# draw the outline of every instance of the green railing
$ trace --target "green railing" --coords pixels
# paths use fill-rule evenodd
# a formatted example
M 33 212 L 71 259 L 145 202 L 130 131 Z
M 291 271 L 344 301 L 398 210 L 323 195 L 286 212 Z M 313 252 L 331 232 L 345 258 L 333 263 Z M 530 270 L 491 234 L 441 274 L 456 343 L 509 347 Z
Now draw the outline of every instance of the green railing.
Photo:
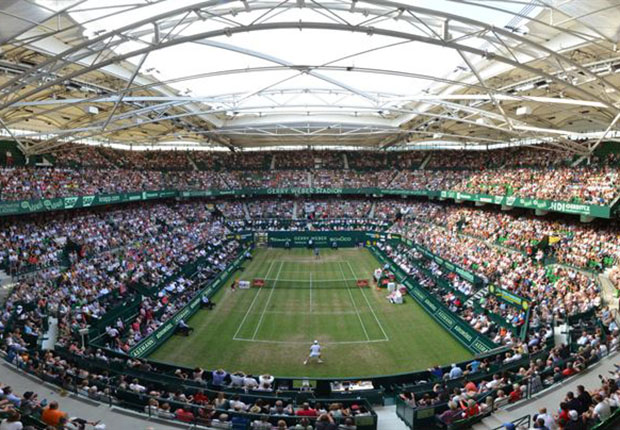
M 474 354 L 483 354 L 500 347 L 457 317 L 440 301 L 422 287 L 412 278 L 405 273 L 381 250 L 371 245 L 371 252 L 383 263 L 389 264 L 390 269 L 396 274 L 411 295 L 436 322 L 445 329 L 471 352 Z
M 422 196 L 430 198 L 454 199 L 460 201 L 464 200 L 513 207 L 517 207 L 543 211 L 550 211 L 587 216 L 605 218 L 611 218 L 614 207 L 610 206 L 595 205 L 508 196 L 494 196 L 482 194 L 465 193 L 447 190 L 441 191 L 374 188 L 327 188 L 305 187 L 291 187 L 287 188 L 248 188 L 220 190 L 216 189 L 198 190 L 177 190 L 173 189 L 141 191 L 114 194 L 82 195 L 57 198 L 9 201 L 0 201 L 0 216 L 71 209 L 146 200 L 177 197 L 182 198 L 231 196 L 292 195 L 363 195 L 386 196 Z
M 241 251 L 236 259 L 224 271 L 219 274 L 217 278 L 201 291 L 186 305 L 182 308 L 171 318 L 159 327 L 152 333 L 132 348 L 128 354 L 132 357 L 139 358 L 147 356 L 164 343 L 169 337 L 173 335 L 179 321 L 182 319 L 186 321 L 198 310 L 203 296 L 212 297 L 224 284 L 229 277 L 238 269 L 245 258 L 246 249 Z
M 415 243 L 404 241 L 404 243 L 412 247 L 431 260 L 435 261 L 439 265 L 445 268 L 449 271 L 455 273 L 465 280 L 478 287 L 485 283 L 482 278 L 471 271 L 463 268 L 462 267 L 447 260 L 433 253 L 426 248 Z
M 521 417 L 510 422 L 515 425 L 516 429 L 529 429 L 531 424 L 531 415 L 526 415 Z M 503 425 L 492 429 L 495 430 L 505 430 L 505 428 Z

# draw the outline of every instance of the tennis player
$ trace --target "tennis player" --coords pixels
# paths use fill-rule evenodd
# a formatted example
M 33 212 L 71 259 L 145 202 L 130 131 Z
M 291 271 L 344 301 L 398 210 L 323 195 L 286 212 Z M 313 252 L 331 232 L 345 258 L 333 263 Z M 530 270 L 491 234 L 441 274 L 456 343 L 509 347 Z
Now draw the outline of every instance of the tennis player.
M 319 364 L 323 362 L 321 358 L 321 347 L 319 344 L 318 340 L 315 340 L 311 346 L 310 348 L 310 352 L 308 358 L 304 361 L 304 365 L 307 365 L 310 360 L 312 359 L 316 359 Z

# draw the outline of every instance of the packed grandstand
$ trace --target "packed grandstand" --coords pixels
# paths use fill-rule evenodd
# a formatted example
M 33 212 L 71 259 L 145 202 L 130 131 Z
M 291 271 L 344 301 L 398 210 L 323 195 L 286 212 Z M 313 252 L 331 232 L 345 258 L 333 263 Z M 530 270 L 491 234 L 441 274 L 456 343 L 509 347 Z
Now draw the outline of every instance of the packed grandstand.
M 438 420 L 446 424 L 481 417 L 583 370 L 617 349 L 620 335 L 614 313 L 605 305 L 598 275 L 602 273 L 619 289 L 619 257 L 618 221 L 606 218 L 583 224 L 577 217 L 560 213 L 539 217 L 530 211 L 420 197 L 343 194 L 342 190 L 333 191 L 338 197 L 320 194 L 334 188 L 434 191 L 453 190 L 577 202 L 608 204 L 618 197 L 618 161 L 613 151 L 576 172 L 554 153 L 538 158 L 541 149 L 520 150 L 521 167 L 506 166 L 514 151 L 483 153 L 466 161 L 478 166 L 477 174 L 457 164 L 458 154 L 424 153 L 428 167 L 419 170 L 420 152 L 393 153 L 394 165 L 381 153 L 340 153 L 283 151 L 242 157 L 181 152 L 148 152 L 140 154 L 86 147 L 72 153 L 42 156 L 52 167 L 28 166 L 11 159 L 2 170 L 2 201 L 52 199 L 59 197 L 167 190 L 245 190 L 245 197 L 158 198 L 137 202 L 3 217 L 2 222 L 2 268 L 16 281 L 5 302 L 2 320 L 4 358 L 21 368 L 89 398 L 139 409 L 161 417 L 216 426 L 240 413 L 257 418 L 266 412 L 275 426 L 283 415 L 293 426 L 295 399 L 279 397 L 278 379 L 262 386 L 250 375 L 239 384 L 229 368 L 221 378 L 215 370 L 191 369 L 126 358 L 132 349 L 182 309 L 237 257 L 242 248 L 233 233 L 240 231 L 381 231 L 415 243 L 420 249 L 388 241 L 379 242 L 377 248 L 411 279 L 467 324 L 505 351 L 463 364 L 461 373 L 442 367 L 415 374 L 415 379 L 377 388 L 400 396 L 409 408 L 433 407 Z M 321 407 L 338 410 L 339 424 L 361 414 L 345 402 Z M 49 319 L 54 317 L 57 331 L 55 350 L 38 351 L 49 334 Z M 554 329 L 563 323 L 572 328 L 568 344 L 554 345 Z M 490 292 L 494 287 L 528 301 L 530 308 L 522 308 Z M 596 390 L 592 403 L 617 404 L 615 390 Z M 449 270 L 428 255 L 440 257 L 475 275 L 474 281 Z M 590 404 L 582 406 L 583 420 L 591 425 L 609 418 L 591 413 Z M 94 336 L 100 333 L 99 347 L 84 343 L 84 330 Z M 329 153 L 329 162 L 317 169 L 303 160 L 324 159 Z M 232 168 L 241 164 L 264 165 L 249 172 Z M 118 309 L 137 302 L 136 311 L 124 316 Z M 5 393 L 7 411 L 21 404 Z M 549 191 L 539 195 L 539 187 L 525 188 L 540 181 Z M 32 401 L 33 415 L 45 408 Z M 262 189 L 275 189 L 278 195 L 257 193 Z M 351 158 L 360 164 L 344 166 Z
M 620 58 L 617 53 L 620 6 L 616 0 L 485 1 L 271 0 L 169 0 L 25 0 L 0 3 L 0 382 L 0 430 L 138 429 L 205 428 L 240 430 L 516 430 L 612 430 L 620 427 L 620 126 Z

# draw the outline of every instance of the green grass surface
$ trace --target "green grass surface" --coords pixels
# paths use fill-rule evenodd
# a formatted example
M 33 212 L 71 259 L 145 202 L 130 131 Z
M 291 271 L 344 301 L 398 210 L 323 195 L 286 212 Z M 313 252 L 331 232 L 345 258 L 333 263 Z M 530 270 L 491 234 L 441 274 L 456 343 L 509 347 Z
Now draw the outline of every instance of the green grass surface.
M 222 367 L 229 371 L 241 370 L 256 374 L 266 372 L 280 376 L 343 377 L 389 374 L 424 369 L 436 363 L 442 364 L 469 359 L 473 356 L 433 320 L 412 298 L 407 296 L 404 305 L 392 305 L 386 299 L 387 291 L 373 288 L 357 288 L 355 279 L 372 279 L 372 271 L 381 266 L 367 249 L 322 250 L 318 259 L 307 249 L 260 249 L 255 251 L 253 260 L 244 263 L 244 270 L 234 277 L 240 280 L 266 279 L 266 287 L 231 291 L 230 282 L 215 295 L 215 310 L 200 310 L 188 323 L 196 329 L 190 337 L 174 336 L 149 357 L 156 360 L 211 369 Z M 303 365 L 310 345 L 315 338 L 321 342 L 324 363 Z

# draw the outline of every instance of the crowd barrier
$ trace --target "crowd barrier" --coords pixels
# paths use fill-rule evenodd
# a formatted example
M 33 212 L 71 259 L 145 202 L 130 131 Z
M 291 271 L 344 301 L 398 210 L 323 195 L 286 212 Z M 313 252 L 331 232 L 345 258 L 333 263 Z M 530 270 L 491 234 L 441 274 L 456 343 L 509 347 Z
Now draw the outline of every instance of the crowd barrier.
M 398 274 L 399 279 L 407 289 L 409 293 L 436 322 L 445 329 L 458 341 L 474 354 L 484 354 L 489 352 L 498 348 L 499 346 L 464 322 L 459 318 L 454 316 L 446 306 L 406 274 L 382 251 L 375 247 L 371 247 L 371 252 L 382 262 L 389 265 L 390 270 Z
M 245 253 L 249 248 L 239 253 L 239 255 L 225 270 L 220 273 L 216 279 L 198 293 L 193 299 L 166 322 L 160 326 L 152 333 L 137 344 L 129 352 L 130 357 L 139 358 L 146 356 L 155 350 L 165 342 L 169 337 L 173 335 L 176 327 L 180 320 L 186 321 L 195 314 L 200 307 L 201 301 L 203 296 L 210 298 L 215 294 L 241 265 L 245 258 Z
M 593 205 L 573 202 L 557 201 L 509 196 L 497 196 L 468 193 L 446 190 L 439 191 L 377 188 L 326 188 L 304 187 L 292 187 L 288 188 L 248 188 L 219 190 L 215 189 L 203 190 L 177 190 L 173 189 L 140 191 L 133 191 L 124 193 L 74 196 L 44 199 L 5 201 L 0 201 L 0 216 L 72 209 L 130 202 L 169 198 L 224 197 L 231 197 L 301 195 L 336 196 L 340 195 L 377 196 L 417 196 L 435 199 L 453 199 L 458 202 L 463 201 L 470 201 L 482 204 L 492 204 L 507 207 L 515 207 L 543 211 L 549 211 L 589 217 L 611 218 L 619 202 L 617 198 L 615 206 Z

